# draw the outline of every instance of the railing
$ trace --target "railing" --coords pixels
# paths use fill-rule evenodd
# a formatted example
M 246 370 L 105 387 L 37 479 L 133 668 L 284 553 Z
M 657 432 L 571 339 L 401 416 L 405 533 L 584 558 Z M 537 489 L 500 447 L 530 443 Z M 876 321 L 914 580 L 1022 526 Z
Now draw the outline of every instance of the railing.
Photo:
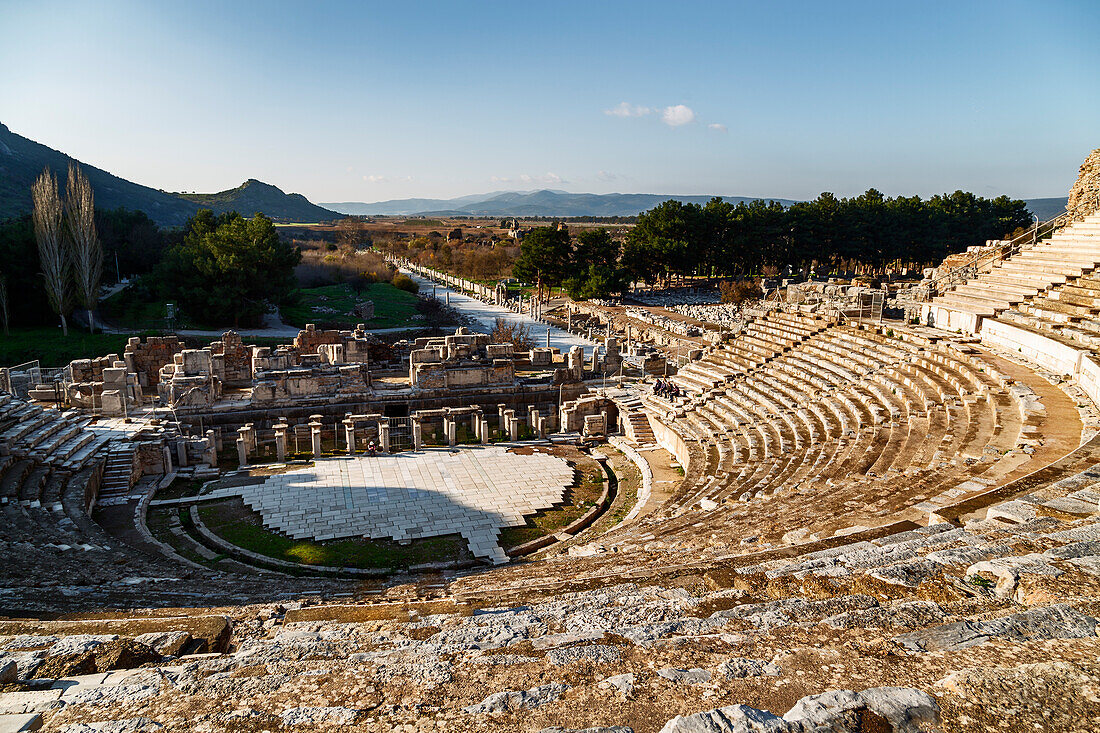
M 1100 208 L 1100 191 L 1096 191 L 1070 209 L 1047 221 L 1038 222 L 1024 232 L 1011 239 L 975 252 L 971 258 L 920 287 L 927 290 L 928 300 L 940 294 L 942 290 L 971 279 L 978 274 L 980 268 L 991 267 L 1008 258 L 1034 246 L 1040 241 L 1054 235 L 1058 231 L 1095 212 Z

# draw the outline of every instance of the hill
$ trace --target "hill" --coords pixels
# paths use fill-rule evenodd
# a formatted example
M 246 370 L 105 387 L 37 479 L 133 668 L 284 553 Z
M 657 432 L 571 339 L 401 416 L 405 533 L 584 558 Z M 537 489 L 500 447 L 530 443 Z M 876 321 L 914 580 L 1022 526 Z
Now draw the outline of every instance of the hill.
M 706 204 L 714 195 L 636 194 L 604 194 L 572 193 L 554 190 L 500 191 L 449 199 L 409 198 L 368 203 L 358 202 L 338 202 L 322 204 L 338 212 L 350 215 L 433 216 L 478 216 L 495 217 L 518 216 L 632 216 L 649 209 L 668 199 L 675 199 L 687 203 Z M 1052 218 L 1064 210 L 1066 200 L 1065 196 L 1025 200 L 1029 210 L 1043 221 Z M 727 201 L 736 202 L 759 200 L 759 197 L 723 196 Z M 787 206 L 795 201 L 787 199 L 773 199 Z
M 320 222 L 342 218 L 343 214 L 313 204 L 301 194 L 293 193 L 287 194 L 277 187 L 254 179 L 249 179 L 236 188 L 212 194 L 176 194 L 177 196 L 202 208 L 208 208 L 218 213 L 229 211 L 236 211 L 247 216 L 259 211 L 276 221 L 291 222 Z
M 1063 212 L 1066 208 L 1067 200 L 1066 196 L 1059 197 L 1030 199 L 1025 200 L 1028 210 L 1042 221 L 1051 219 Z
M 95 192 L 97 206 L 106 209 L 124 208 L 143 211 L 159 224 L 170 226 L 181 225 L 198 209 L 198 205 L 171 194 L 128 181 L 70 156 L 12 132 L 0 123 L 0 220 L 29 213 L 32 207 L 30 189 L 35 179 L 47 166 L 58 176 L 63 189 L 69 161 L 78 162 L 88 177 Z
M 613 193 L 608 194 L 574 193 L 555 190 L 538 190 L 534 191 L 500 191 L 451 199 L 401 199 L 370 203 L 352 202 L 328 203 L 324 205 L 346 214 L 359 215 L 496 216 L 633 216 L 669 199 L 676 199 L 684 202 L 706 204 L 714 195 L 630 194 Z M 755 197 L 728 196 L 723 198 L 733 202 L 759 200 Z M 792 204 L 792 200 L 774 199 L 785 205 Z

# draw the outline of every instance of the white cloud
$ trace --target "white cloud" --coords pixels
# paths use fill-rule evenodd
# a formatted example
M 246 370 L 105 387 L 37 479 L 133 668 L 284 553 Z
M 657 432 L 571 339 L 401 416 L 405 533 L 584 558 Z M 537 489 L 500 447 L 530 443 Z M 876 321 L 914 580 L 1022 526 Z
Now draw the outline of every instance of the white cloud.
M 695 113 L 691 108 L 681 104 L 665 107 L 661 112 L 661 119 L 664 124 L 672 127 L 676 127 L 689 124 L 695 121 Z
M 623 118 L 641 117 L 650 114 L 653 110 L 647 107 L 639 105 L 633 105 L 623 100 L 618 106 L 603 111 L 605 115 L 613 116 Z
M 723 133 L 728 133 L 728 128 L 726 125 L 718 123 L 712 123 L 708 125 L 708 129 L 718 132 Z
M 547 185 L 557 185 L 567 182 L 560 175 L 550 172 L 540 175 L 534 175 L 525 173 L 515 177 L 507 176 L 491 176 L 490 180 L 494 183 L 517 183 Z
M 600 170 L 597 174 L 597 179 L 601 181 L 613 181 L 618 179 L 617 175 L 611 172 L 603 170 Z
M 405 176 L 393 177 L 382 175 L 376 175 L 372 174 L 362 176 L 362 180 L 369 183 L 409 182 L 413 180 L 413 176 Z

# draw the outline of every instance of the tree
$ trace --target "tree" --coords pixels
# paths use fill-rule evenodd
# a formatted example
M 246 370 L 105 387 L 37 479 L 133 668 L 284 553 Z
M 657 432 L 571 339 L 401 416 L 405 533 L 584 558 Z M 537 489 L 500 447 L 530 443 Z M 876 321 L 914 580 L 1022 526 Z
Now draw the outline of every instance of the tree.
M 494 344 L 513 344 L 515 351 L 529 351 L 536 345 L 531 333 L 530 327 L 520 322 L 507 321 L 501 318 L 496 318 L 490 336 L 490 342 Z
M 69 163 L 65 205 L 66 217 L 72 250 L 71 256 L 76 298 L 87 311 L 90 333 L 95 331 L 93 310 L 97 305 L 103 265 L 103 254 L 96 230 L 93 191 L 87 178 L 78 167 Z
M 525 237 L 520 247 L 520 254 L 513 266 L 513 276 L 527 282 L 536 282 L 536 297 L 541 299 L 543 283 L 550 288 L 561 284 L 569 273 L 572 257 L 572 248 L 569 233 L 565 228 L 548 226 L 533 228 Z
M 9 336 L 9 318 L 8 293 L 6 276 L 0 271 L 0 320 L 2 320 L 3 332 L 5 336 Z
M 158 280 L 165 294 L 178 300 L 180 307 L 196 320 L 210 324 L 258 325 L 269 303 L 281 303 L 288 298 L 294 285 L 294 268 L 301 260 L 301 250 L 281 240 L 271 220 L 259 213 L 247 220 L 235 211 L 216 216 L 210 210 L 201 210 L 186 224 L 183 242 L 170 248 L 159 270 Z
M 51 308 L 60 317 L 63 335 L 68 336 L 66 315 L 71 307 L 71 289 L 69 252 L 62 233 L 63 210 L 58 191 L 56 178 L 47 167 L 32 186 L 33 216 L 34 228 L 45 287 Z

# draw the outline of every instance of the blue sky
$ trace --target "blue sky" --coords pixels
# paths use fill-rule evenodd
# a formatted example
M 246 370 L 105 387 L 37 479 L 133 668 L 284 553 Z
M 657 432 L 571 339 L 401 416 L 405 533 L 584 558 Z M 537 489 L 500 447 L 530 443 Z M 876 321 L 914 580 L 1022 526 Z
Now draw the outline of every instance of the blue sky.
M 847 196 L 874 186 L 892 195 L 968 189 L 983 195 L 1064 196 L 1085 156 L 1100 140 L 1100 1 L 1023 2 L 644 2 L 310 2 L 0 2 L 0 120 L 14 131 L 137 182 L 166 190 L 216 191 L 254 177 L 320 201 L 368 201 L 411 196 L 447 197 L 500 189 L 558 188 L 573 191 L 744 195 L 809 198 L 826 189 Z

